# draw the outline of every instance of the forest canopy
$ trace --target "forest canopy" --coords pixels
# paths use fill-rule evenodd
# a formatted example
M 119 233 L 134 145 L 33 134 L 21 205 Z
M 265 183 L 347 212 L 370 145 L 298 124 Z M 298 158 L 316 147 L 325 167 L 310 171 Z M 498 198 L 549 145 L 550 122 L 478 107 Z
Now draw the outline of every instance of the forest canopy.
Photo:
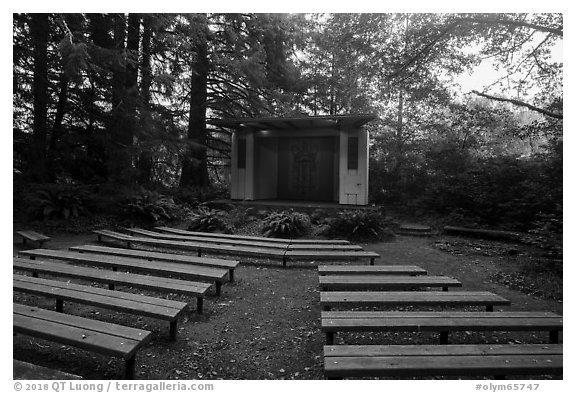
M 563 40 L 562 14 L 191 14 L 13 14 L 13 168 L 15 193 L 28 194 L 39 185 L 55 188 L 98 187 L 90 190 L 140 190 L 205 199 L 228 186 L 231 132 L 211 125 L 210 120 L 234 117 L 375 113 L 379 119 L 370 124 L 370 197 L 374 204 L 401 206 L 409 210 L 451 215 L 459 219 L 526 230 L 562 217 L 563 64 L 553 53 Z M 481 90 L 461 91 L 456 82 L 484 61 L 499 71 L 500 78 Z

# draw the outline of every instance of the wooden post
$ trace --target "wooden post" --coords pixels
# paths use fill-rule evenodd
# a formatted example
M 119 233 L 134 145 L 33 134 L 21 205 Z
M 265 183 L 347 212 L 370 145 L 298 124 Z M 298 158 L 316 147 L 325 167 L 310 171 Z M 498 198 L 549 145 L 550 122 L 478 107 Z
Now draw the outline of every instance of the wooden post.
M 172 341 L 176 341 L 177 331 L 177 326 L 178 320 L 175 320 L 170 322 L 170 340 Z
M 448 344 L 448 331 L 441 331 L 440 334 L 440 344 L 444 345 Z
M 335 332 L 326 332 L 326 345 L 334 345 L 335 337 Z
M 63 300 L 61 299 L 56 299 L 56 311 L 59 312 L 63 312 Z
M 234 269 L 232 268 L 233 269 L 229 269 L 229 280 L 230 282 L 234 282 Z
M 131 358 L 127 359 L 125 365 L 125 378 L 128 379 L 134 379 L 135 369 L 135 353 Z
M 221 295 L 221 291 L 222 283 L 220 282 L 216 282 L 215 287 L 216 291 L 216 295 L 219 296 Z
M 203 312 L 203 299 L 202 297 L 198 297 L 197 300 L 197 312 L 198 314 L 202 314 Z

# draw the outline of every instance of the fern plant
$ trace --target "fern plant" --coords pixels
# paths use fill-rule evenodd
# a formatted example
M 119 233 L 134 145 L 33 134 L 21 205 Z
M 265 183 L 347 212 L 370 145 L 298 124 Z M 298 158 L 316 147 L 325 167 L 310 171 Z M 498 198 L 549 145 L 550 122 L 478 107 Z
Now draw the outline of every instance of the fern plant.
M 346 210 L 338 213 L 337 215 L 326 220 L 328 227 L 324 234 L 330 237 L 341 237 L 353 240 L 366 241 L 370 241 L 381 240 L 386 237 L 392 236 L 392 232 L 386 227 L 384 218 L 381 213 L 367 210 Z
M 263 226 L 262 231 L 265 237 L 269 237 L 292 238 L 301 236 L 309 230 L 310 226 L 310 220 L 307 214 L 291 211 L 270 212 L 263 220 Z
M 174 218 L 174 213 L 177 209 L 177 207 L 173 200 L 156 192 L 142 189 L 139 193 L 126 198 L 122 204 L 122 211 L 132 219 L 138 219 L 155 223 L 162 220 L 170 220 Z
M 66 186 L 54 185 L 52 186 L 46 186 L 34 192 L 28 200 L 29 207 L 27 212 L 32 219 L 59 219 L 68 220 L 87 214 L 87 210 L 85 194 L 79 190 Z
M 227 232 L 231 232 L 231 226 L 226 221 L 225 212 L 212 209 L 204 206 L 200 206 L 188 216 L 189 221 L 188 230 L 204 232 L 215 232 L 220 231 Z

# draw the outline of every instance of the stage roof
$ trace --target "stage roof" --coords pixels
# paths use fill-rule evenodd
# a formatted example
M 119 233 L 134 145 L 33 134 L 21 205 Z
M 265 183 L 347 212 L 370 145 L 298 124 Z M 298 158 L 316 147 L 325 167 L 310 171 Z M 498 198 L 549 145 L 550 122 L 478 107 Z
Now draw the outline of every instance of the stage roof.
M 336 115 L 314 116 L 280 117 L 256 118 L 238 118 L 209 120 L 208 123 L 216 126 L 238 130 L 251 130 L 255 131 L 264 130 L 275 130 L 324 129 L 328 128 L 338 130 L 344 127 L 352 126 L 358 128 L 378 117 L 373 114 L 356 114 L 354 115 Z

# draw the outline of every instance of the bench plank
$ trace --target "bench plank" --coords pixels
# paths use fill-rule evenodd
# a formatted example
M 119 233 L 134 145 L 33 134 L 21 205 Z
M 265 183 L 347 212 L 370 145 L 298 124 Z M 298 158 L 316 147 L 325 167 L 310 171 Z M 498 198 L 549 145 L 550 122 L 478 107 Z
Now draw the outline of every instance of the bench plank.
M 374 259 L 379 257 L 379 254 L 373 252 L 365 251 L 339 250 L 341 251 L 328 250 L 324 251 L 320 250 L 291 250 L 286 251 L 279 249 L 250 246 L 232 246 L 212 244 L 201 242 L 177 241 L 147 238 L 138 237 L 134 237 L 107 230 L 98 230 L 93 233 L 97 233 L 98 241 L 102 241 L 102 238 L 110 238 L 118 241 L 125 242 L 129 249 L 134 244 L 145 245 L 155 247 L 165 247 L 192 251 L 196 251 L 200 257 L 204 251 L 219 253 L 228 253 L 236 255 L 248 255 L 256 257 L 265 257 L 273 259 L 281 259 L 285 267 L 288 260 L 317 259 L 339 260 L 344 259 L 355 259 L 370 258 L 370 264 L 374 264 Z
M 98 236 L 98 241 L 102 241 L 102 237 L 105 237 L 126 243 L 129 249 L 133 245 L 138 244 L 153 247 L 163 247 L 197 252 L 199 257 L 206 251 L 210 252 L 239 255 L 247 255 L 265 257 L 276 259 L 283 259 L 285 252 L 281 249 L 245 246 L 231 246 L 212 244 L 201 242 L 178 241 L 136 237 L 105 230 L 94 231 Z
M 13 360 L 13 379 L 16 380 L 78 380 L 83 379 L 79 376 L 61 371 L 17 360 Z
M 56 299 L 56 311 L 62 312 L 62 301 L 69 301 L 81 304 L 91 305 L 122 312 L 169 321 L 170 325 L 171 338 L 176 339 L 177 319 L 187 306 L 187 303 L 146 296 L 109 290 L 64 282 L 18 275 L 13 276 L 13 291 L 43 296 Z
M 285 251 L 287 248 L 294 249 L 315 249 L 338 250 L 362 250 L 361 246 L 349 244 L 336 244 L 324 243 L 314 244 L 316 243 L 304 244 L 298 243 L 292 244 L 290 241 L 286 242 L 271 242 L 261 241 L 266 238 L 244 239 L 239 239 L 215 237 L 196 236 L 192 235 L 171 234 L 156 232 L 138 228 L 126 228 L 126 231 L 133 235 L 140 235 L 158 239 L 197 242 L 204 242 L 222 245 L 241 246 L 250 246 L 266 248 L 280 249 Z
M 151 339 L 151 333 L 147 331 L 133 328 L 56 312 L 13 303 L 13 327 L 14 333 L 27 335 L 72 346 L 106 355 L 121 357 L 127 361 L 126 373 L 130 377 L 134 375 L 133 362 L 136 352 Z
M 68 277 L 110 284 L 123 285 L 150 290 L 160 291 L 172 293 L 178 293 L 190 296 L 196 297 L 198 305 L 197 308 L 198 313 L 202 312 L 203 299 L 211 284 L 187 281 L 161 277 L 149 276 L 135 274 L 123 272 L 116 272 L 86 267 L 73 266 L 65 263 L 31 260 L 19 258 L 13 258 L 13 268 L 17 270 L 30 272 L 34 274 L 41 273 L 51 275 Z
M 360 377 L 404 377 L 444 375 L 448 376 L 467 375 L 471 376 L 488 375 L 524 375 L 561 374 L 563 369 L 562 345 L 525 344 L 521 345 L 456 345 L 444 346 L 430 345 L 406 346 L 402 345 L 338 346 L 324 346 L 325 364 L 325 375 L 329 378 Z
M 463 291 L 441 292 L 437 291 L 429 292 L 411 292 L 391 291 L 379 292 L 331 291 L 331 292 L 320 292 L 320 302 L 324 310 L 334 306 L 442 306 L 485 306 L 491 311 L 493 306 L 510 306 L 510 301 L 500 296 L 490 292 L 476 291 Z
M 346 240 L 336 239 L 286 239 L 238 235 L 214 233 L 190 231 L 181 229 L 160 226 L 153 228 L 162 232 L 183 235 L 200 236 L 198 237 L 215 238 L 241 240 L 252 240 L 272 243 L 291 244 L 350 244 L 350 242 Z
M 78 346 L 104 354 L 121 357 L 125 359 L 132 357 L 142 344 L 151 340 L 151 332 L 143 330 L 76 316 L 14 303 L 13 308 L 15 333 L 32 334 L 37 337 L 52 340 L 56 339 L 63 343 Z
M 371 251 L 357 250 L 359 251 L 347 250 L 341 250 L 337 251 L 333 250 L 297 250 L 289 249 L 285 254 L 286 259 L 308 259 L 329 260 L 340 261 L 338 260 L 358 259 L 362 259 L 366 258 L 370 259 L 370 263 L 373 264 L 375 258 L 380 258 L 379 254 Z
M 23 243 L 24 244 L 26 244 L 28 240 L 29 241 L 35 242 L 39 243 L 40 247 L 42 247 L 43 243 L 47 241 L 51 240 L 51 238 L 45 235 L 39 233 L 35 231 L 28 230 L 26 231 L 17 231 L 16 233 L 20 236 L 22 237 Z
M 150 261 L 162 261 L 219 268 L 224 268 L 229 270 L 229 279 L 233 282 L 234 270 L 238 267 L 239 262 L 234 260 L 198 257 L 188 255 L 174 254 L 167 252 L 159 252 L 140 250 L 110 247 L 106 247 L 94 245 L 71 246 L 69 250 L 82 253 L 82 252 L 120 256 L 144 259 Z
M 379 265 L 375 266 L 357 265 L 318 265 L 318 271 L 319 275 L 372 275 L 370 276 L 379 275 L 426 275 L 427 271 L 418 266 L 406 265 Z
M 461 287 L 462 283 L 455 279 L 443 276 L 430 276 L 426 275 L 418 276 L 384 275 L 329 275 L 327 276 L 319 276 L 319 285 L 322 290 L 401 290 L 428 287 L 440 287 L 447 291 L 449 287 Z
M 432 331 L 441 333 L 441 344 L 448 344 L 448 332 L 453 331 L 549 331 L 552 344 L 558 342 L 558 332 L 562 330 L 563 323 L 562 317 L 553 313 L 543 312 L 499 312 L 495 313 L 477 312 L 403 312 L 399 311 L 385 312 L 322 312 L 321 327 L 322 331 L 326 333 L 327 344 L 333 344 L 336 332 L 391 332 Z
M 118 268 L 157 275 L 175 275 L 182 278 L 193 279 L 203 281 L 215 282 L 217 286 L 217 294 L 220 294 L 220 286 L 222 282 L 226 280 L 227 270 L 214 268 L 159 261 L 155 263 L 150 263 L 137 258 L 121 257 L 111 255 L 91 254 L 87 254 L 70 251 L 58 250 L 34 249 L 36 250 L 19 251 L 19 255 L 29 256 L 32 259 L 40 258 L 61 260 L 68 262 L 114 268 Z

